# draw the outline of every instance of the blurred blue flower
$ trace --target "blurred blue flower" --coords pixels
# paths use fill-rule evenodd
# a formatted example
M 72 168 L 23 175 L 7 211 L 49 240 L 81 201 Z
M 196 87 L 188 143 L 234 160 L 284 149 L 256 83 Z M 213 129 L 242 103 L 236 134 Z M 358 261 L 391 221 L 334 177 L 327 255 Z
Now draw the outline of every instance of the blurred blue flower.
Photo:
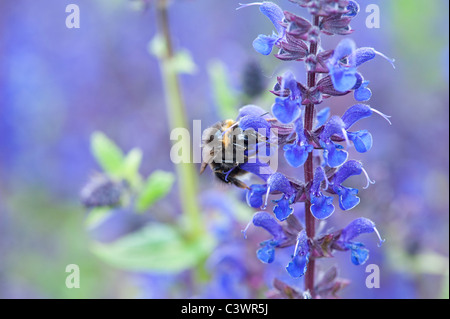
M 235 242 L 231 242 L 220 246 L 211 256 L 208 260 L 206 266 L 211 272 L 212 276 L 211 280 L 205 288 L 204 293 L 199 296 L 200 298 L 215 299 L 220 299 L 229 298 L 236 299 L 249 298 L 249 289 L 245 282 L 248 275 L 247 266 L 244 259 L 245 253 L 245 247 Z

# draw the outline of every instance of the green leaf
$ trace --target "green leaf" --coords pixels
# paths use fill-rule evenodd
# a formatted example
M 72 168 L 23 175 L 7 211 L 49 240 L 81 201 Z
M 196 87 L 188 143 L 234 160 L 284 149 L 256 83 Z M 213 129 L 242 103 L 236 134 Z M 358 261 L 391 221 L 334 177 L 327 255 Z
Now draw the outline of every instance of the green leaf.
M 153 38 L 149 43 L 148 48 L 149 53 L 154 55 L 158 58 L 162 58 L 167 55 L 167 49 L 164 38 L 160 34 L 156 34 Z
M 91 250 L 100 258 L 104 261 L 116 267 L 127 270 L 142 271 L 146 270 L 169 273 L 179 272 L 193 267 L 206 258 L 211 252 L 215 244 L 213 239 L 203 236 L 193 240 L 187 240 L 181 235 L 177 229 L 166 224 L 156 223 L 147 226 L 138 231 L 119 239 L 111 244 L 94 243 Z
M 157 170 L 150 175 L 145 183 L 142 190 L 137 199 L 136 208 L 138 212 L 142 212 L 148 209 L 158 200 L 166 196 L 169 191 L 170 191 L 175 180 L 174 174 L 167 172 Z
M 181 74 L 181 73 L 188 74 L 193 74 L 197 72 L 197 67 L 192 58 L 188 50 L 182 50 L 178 52 L 177 52 L 170 62 L 170 66 L 172 67 L 174 72 Z
M 123 162 L 121 171 L 121 175 L 124 179 L 128 181 L 132 187 L 137 187 L 141 182 L 141 177 L 139 173 L 139 169 L 141 164 L 143 155 L 141 150 L 138 148 L 134 148 L 128 153 Z
M 226 68 L 223 62 L 219 61 L 214 61 L 208 64 L 208 71 L 210 79 L 212 84 L 215 101 L 218 107 L 221 118 L 234 118 L 236 115 L 236 106 L 238 105 L 238 101 L 237 94 L 230 88 L 229 81 L 227 74 Z
M 86 227 L 89 229 L 93 229 L 98 226 L 111 216 L 113 210 L 109 208 L 105 207 L 99 207 L 92 209 L 87 216 L 84 222 Z
M 123 153 L 119 147 L 102 132 L 93 132 L 91 139 L 91 150 L 94 156 L 99 164 L 105 172 L 113 176 L 118 176 L 120 173 L 124 159 Z

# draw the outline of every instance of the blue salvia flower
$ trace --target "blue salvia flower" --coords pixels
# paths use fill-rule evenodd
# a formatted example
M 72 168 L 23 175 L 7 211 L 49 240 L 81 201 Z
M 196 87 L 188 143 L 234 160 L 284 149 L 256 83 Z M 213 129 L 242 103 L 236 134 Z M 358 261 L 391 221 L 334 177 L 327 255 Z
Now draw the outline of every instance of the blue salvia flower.
M 275 248 L 280 246 L 287 239 L 283 231 L 282 226 L 268 213 L 263 211 L 255 213 L 251 221 L 243 231 L 245 238 L 246 236 L 246 232 L 252 222 L 256 227 L 261 227 L 271 234 L 272 238 L 264 241 L 259 244 L 261 248 L 257 250 L 257 258 L 264 263 L 272 263 L 275 258 Z
M 357 195 L 359 190 L 352 188 L 343 186 L 342 183 L 351 176 L 358 175 L 362 173 L 366 176 L 367 184 L 364 189 L 375 182 L 370 179 L 360 161 L 350 160 L 343 164 L 334 175 L 332 182 L 329 181 L 322 167 L 317 167 L 315 171 L 313 180 L 310 188 L 311 212 L 316 219 L 322 220 L 331 216 L 335 210 L 333 203 L 333 197 L 324 195 L 323 192 L 328 189 L 339 196 L 339 205 L 342 210 L 350 210 L 359 204 L 360 199 Z M 325 187 L 322 189 L 322 183 L 325 182 Z
M 278 204 L 272 209 L 276 217 L 281 221 L 286 220 L 293 211 L 291 205 L 295 199 L 296 191 L 291 185 L 288 179 L 282 174 L 277 172 L 271 175 L 267 180 L 267 184 L 263 185 L 257 184 L 251 185 L 247 191 L 246 198 L 248 205 L 254 208 L 266 207 L 269 194 L 272 192 L 283 193 L 280 199 L 273 201 Z M 263 196 L 266 195 L 265 201 L 263 201 Z
M 302 165 L 306 162 L 308 155 L 313 149 L 314 147 L 308 143 L 308 141 L 304 133 L 303 117 L 299 117 L 295 122 L 295 126 L 296 138 L 294 143 L 285 145 L 283 148 L 285 157 L 288 163 L 293 167 L 298 167 Z
M 343 164 L 338 170 L 335 174 L 332 183 L 332 188 L 335 193 L 339 196 L 339 205 L 342 210 L 349 210 L 353 208 L 359 204 L 360 199 L 357 195 L 358 193 L 358 189 L 343 186 L 342 183 L 350 177 L 356 175 L 360 175 L 362 172 L 366 176 L 367 184 L 364 188 L 365 189 L 369 187 L 369 185 L 375 183 L 375 182 L 370 179 L 367 173 L 363 167 L 361 162 L 354 160 L 350 160 Z
M 335 243 L 343 250 L 351 250 L 351 260 L 353 264 L 358 265 L 364 264 L 368 260 L 369 256 L 369 252 L 362 243 L 358 242 L 353 242 L 352 240 L 362 234 L 367 233 L 371 233 L 375 232 L 380 240 L 379 247 L 386 240 L 382 239 L 374 223 L 370 220 L 366 218 L 358 218 L 346 226 L 342 231 L 338 241 Z
M 207 268 L 212 275 L 210 280 L 206 286 L 203 293 L 200 294 L 199 298 L 218 299 L 228 298 L 237 299 L 249 298 L 249 289 L 246 283 L 249 274 L 245 260 L 245 246 L 238 242 L 230 242 L 228 241 L 217 248 L 207 260 L 206 265 Z
M 354 41 L 350 39 L 343 39 L 336 47 L 332 56 L 327 62 L 327 66 L 335 89 L 341 92 L 345 92 L 353 89 L 357 90 L 359 88 L 358 83 L 357 68 L 362 64 L 372 59 L 377 55 L 379 55 L 386 59 L 394 66 L 394 60 L 390 59 L 383 54 L 370 47 L 356 48 L 356 45 Z
M 348 154 L 340 144 L 334 143 L 331 139 L 333 135 L 344 136 L 345 139 L 348 140 L 346 131 L 345 130 L 345 124 L 339 116 L 333 115 L 327 122 L 324 126 L 323 130 L 319 136 L 320 140 L 320 145 L 324 150 L 323 155 L 325 164 L 331 167 L 337 167 L 343 164 L 348 158 Z
M 310 190 L 311 207 L 310 209 L 313 216 L 317 219 L 325 219 L 331 216 L 335 209 L 334 205 L 332 203 L 334 197 L 323 195 L 321 185 L 324 180 L 326 183 L 325 191 L 329 186 L 329 182 L 326 176 L 325 172 L 323 168 L 319 166 L 315 171 L 313 181 Z
M 272 112 L 278 121 L 284 124 L 288 124 L 291 123 L 299 117 L 301 113 L 300 107 L 301 103 L 301 92 L 295 79 L 294 75 L 288 71 L 283 76 L 281 87 L 281 91 L 289 92 L 288 96 L 276 98 L 275 103 L 272 107 Z
M 389 119 L 390 117 L 373 108 L 368 105 L 364 104 L 355 104 L 346 111 L 342 117 L 342 120 L 345 125 L 344 130 L 345 128 L 348 139 L 352 141 L 354 145 L 356 150 L 361 153 L 366 152 L 371 149 L 372 145 L 372 137 L 370 133 L 366 130 L 361 130 L 356 132 L 352 132 L 348 131 L 354 123 L 364 118 L 370 117 L 374 113 L 376 113 L 383 117 L 390 125 L 391 123 Z
M 251 224 L 264 229 L 272 235 L 272 238 L 261 242 L 260 247 L 257 251 L 257 258 L 264 263 L 272 263 L 275 259 L 275 249 L 279 247 L 286 247 L 290 245 L 288 236 L 285 233 L 282 226 L 269 213 L 262 211 L 254 214 L 252 220 L 243 231 L 245 237 L 248 229 Z M 291 262 L 287 265 L 286 270 L 292 277 L 297 278 L 303 276 L 306 271 L 310 253 L 308 238 L 304 229 L 301 229 L 297 235 L 294 251 Z M 304 228 L 301 225 L 300 228 Z
M 310 249 L 307 235 L 305 229 L 299 232 L 296 245 L 294 249 L 294 254 L 291 262 L 287 265 L 286 270 L 292 277 L 297 278 L 303 276 L 306 272 L 310 254 Z
M 354 96 L 355 100 L 360 101 L 367 101 L 371 99 L 372 93 L 368 86 L 370 82 L 371 81 L 365 80 L 364 80 L 363 76 L 359 73 L 356 74 L 357 79 L 357 83 L 353 89 L 354 89 Z
M 271 53 L 274 46 L 279 44 L 285 37 L 286 31 L 284 27 L 280 24 L 285 18 L 283 11 L 280 7 L 273 3 L 264 1 L 265 2 L 257 2 L 246 4 L 240 4 L 240 7 L 236 8 L 239 9 L 254 5 L 259 5 L 259 9 L 264 15 L 268 17 L 275 27 L 276 31 L 271 36 L 265 35 L 259 35 L 253 42 L 253 46 L 256 51 L 264 55 L 268 55 Z
M 355 57 L 353 54 L 356 50 L 356 45 L 354 41 L 348 38 L 341 40 L 335 49 L 332 57 L 328 60 L 327 64 L 332 81 L 335 89 L 342 92 L 348 91 L 354 87 L 356 83 L 356 68 Z M 342 63 L 342 60 L 347 57 L 349 57 L 347 64 Z
M 375 113 L 379 114 L 391 124 L 388 116 L 369 106 L 364 104 L 356 104 L 347 109 L 342 117 L 337 116 L 333 116 L 325 123 L 322 131 L 319 136 L 321 146 L 324 150 L 324 155 L 323 153 L 325 163 L 331 167 L 337 167 L 346 161 L 348 155 L 347 151 L 343 150 L 342 146 L 332 141 L 332 137 L 336 136 L 347 141 L 347 146 L 351 140 L 355 148 L 360 153 L 364 153 L 371 149 L 373 140 L 372 139 L 372 135 L 366 130 L 362 130 L 355 132 L 348 131 L 354 123 Z

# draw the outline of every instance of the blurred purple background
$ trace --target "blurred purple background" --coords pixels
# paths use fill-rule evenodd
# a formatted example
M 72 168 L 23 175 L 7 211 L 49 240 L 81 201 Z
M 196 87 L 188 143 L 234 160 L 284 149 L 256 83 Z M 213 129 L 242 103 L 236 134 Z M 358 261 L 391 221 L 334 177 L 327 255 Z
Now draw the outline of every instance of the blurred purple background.
M 87 247 L 90 239 L 83 226 L 84 210 L 79 203 L 79 192 L 92 172 L 99 169 L 90 152 L 90 135 L 97 130 L 103 131 L 125 151 L 138 146 L 144 153 L 142 172 L 146 176 L 155 169 L 174 170 L 169 156 L 170 142 L 158 61 L 148 53 L 148 44 L 155 34 L 155 11 L 151 7 L 145 11 L 132 10 L 132 0 L 8 0 L 0 2 L 0 297 L 9 298 L 144 297 L 165 297 L 147 293 L 138 293 L 146 281 L 153 287 L 170 283 L 171 278 L 151 275 L 141 278 L 107 266 L 92 256 Z M 364 239 L 372 253 L 368 263 L 377 263 L 381 270 L 381 289 L 367 289 L 365 267 L 351 265 L 349 254 L 337 253 L 335 259 L 327 260 L 322 264 L 339 264 L 341 277 L 352 279 L 352 284 L 341 293 L 343 298 L 435 298 L 449 295 L 442 283 L 448 280 L 449 189 L 448 26 L 448 1 L 378 0 L 361 2 L 361 11 L 352 24 L 356 45 L 373 47 L 396 60 L 396 70 L 383 59 L 377 58 L 361 68 L 373 93 L 370 106 L 392 116 L 392 127 L 378 116 L 357 124 L 373 133 L 373 150 L 366 154 L 351 153 L 353 158 L 362 160 L 375 184 L 361 193 L 361 203 L 354 211 L 334 213 L 327 226 L 341 227 L 361 215 L 374 220 L 387 243 L 380 249 L 373 238 Z M 208 74 L 208 64 L 218 60 L 225 64 L 231 87 L 239 93 L 243 88 L 243 72 L 249 63 L 258 62 L 264 80 L 270 88 L 285 68 L 290 68 L 300 81 L 305 81 L 305 72 L 302 63 L 281 63 L 272 56 L 264 57 L 257 54 L 250 44 L 259 33 L 270 34 L 272 26 L 256 8 L 236 11 L 238 0 L 175 0 L 170 9 L 171 26 L 176 48 L 188 49 L 198 67 L 197 74 L 181 76 L 189 120 L 200 119 L 205 127 L 221 119 Z M 69 290 L 64 287 L 65 264 L 79 263 L 87 276 L 82 290 Z M 381 29 L 368 29 L 365 25 L 367 3 L 379 4 L 381 14 Z M 66 4 L 78 3 L 81 14 L 81 29 L 66 29 Z M 354 101 L 352 96 L 323 102 L 323 106 L 331 106 L 333 114 L 342 114 Z M 200 189 L 218 188 L 218 192 L 228 192 L 227 188 L 216 187 L 210 173 L 200 177 Z M 277 0 L 278 4 L 286 10 L 302 13 L 301 9 L 286 0 Z M 323 48 L 332 48 L 341 38 L 323 37 Z M 246 259 L 255 262 L 254 247 L 247 248 Z M 271 105 L 266 97 L 255 101 L 268 110 Z M 159 205 L 170 210 L 171 201 Z M 174 296 L 189 297 L 180 292 Z M 176 189 L 169 195 L 176 198 Z

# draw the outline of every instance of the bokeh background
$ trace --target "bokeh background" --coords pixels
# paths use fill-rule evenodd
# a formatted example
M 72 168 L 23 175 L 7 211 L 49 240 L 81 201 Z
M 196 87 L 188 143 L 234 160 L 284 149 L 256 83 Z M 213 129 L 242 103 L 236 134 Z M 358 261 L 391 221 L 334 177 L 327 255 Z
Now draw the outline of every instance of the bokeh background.
M 205 263 L 206 279 L 196 279 L 189 270 L 177 274 L 122 269 L 102 260 L 91 249 L 94 242 L 111 242 L 141 227 L 158 216 L 168 223 L 175 222 L 180 216 L 178 189 L 174 186 L 167 196 L 141 215 L 118 208 L 96 227 L 86 227 L 88 212 L 80 203 L 80 191 L 94 171 L 102 171 L 91 153 L 91 134 L 101 130 L 125 152 L 136 147 L 142 149 L 143 159 L 140 171 L 144 177 L 156 170 L 175 171 L 170 156 L 170 134 L 158 60 L 148 51 L 148 43 L 156 35 L 155 8 L 141 10 L 136 0 L 2 0 L 0 8 L 0 298 L 221 298 L 265 297 L 274 276 L 283 276 L 283 264 L 261 265 L 255 255 L 258 243 L 267 234 L 251 229 L 245 241 L 240 233 L 253 211 L 246 207 L 240 191 L 217 184 L 209 171 L 199 178 L 199 197 L 203 218 L 219 242 Z M 449 110 L 448 106 L 449 4 L 443 0 L 424 1 L 414 0 L 360 0 L 361 11 L 352 24 L 356 45 L 373 47 L 396 60 L 396 69 L 379 57 L 361 68 L 373 92 L 371 106 L 393 117 L 391 127 L 382 118 L 373 117 L 358 124 L 372 132 L 375 147 L 366 154 L 351 154 L 362 161 L 376 184 L 361 193 L 361 204 L 351 212 L 335 212 L 326 227 L 343 227 L 351 220 L 363 216 L 374 220 L 387 243 L 380 249 L 372 236 L 363 239 L 371 252 L 370 262 L 379 265 L 381 272 L 381 288 L 367 289 L 365 267 L 351 265 L 349 253 L 337 253 L 335 258 L 319 263 L 339 266 L 341 277 L 350 279 L 352 283 L 339 294 L 344 298 L 448 298 L 449 214 Z M 250 45 L 259 33 L 271 33 L 272 25 L 255 7 L 237 11 L 238 0 L 174 0 L 169 10 L 175 49 L 189 50 L 197 71 L 180 77 L 189 123 L 199 118 L 204 128 L 223 118 L 223 104 L 235 103 L 235 109 L 251 102 L 269 110 L 274 98 L 267 91 L 285 69 L 290 68 L 299 80 L 305 81 L 303 63 L 282 63 L 272 56 L 262 57 Z M 378 30 L 365 28 L 366 6 L 372 3 L 380 6 L 381 26 Z M 79 264 L 81 273 L 81 289 L 68 289 L 65 285 L 67 264 Z M 79 4 L 81 14 L 81 28 L 66 29 L 66 6 L 71 3 Z M 336 114 L 342 114 L 354 101 L 352 96 L 324 102 Z M 302 13 L 300 8 L 286 0 L 274 1 L 286 10 Z M 323 48 L 332 48 L 341 38 L 323 37 Z M 219 95 L 217 82 L 225 79 L 225 99 Z

